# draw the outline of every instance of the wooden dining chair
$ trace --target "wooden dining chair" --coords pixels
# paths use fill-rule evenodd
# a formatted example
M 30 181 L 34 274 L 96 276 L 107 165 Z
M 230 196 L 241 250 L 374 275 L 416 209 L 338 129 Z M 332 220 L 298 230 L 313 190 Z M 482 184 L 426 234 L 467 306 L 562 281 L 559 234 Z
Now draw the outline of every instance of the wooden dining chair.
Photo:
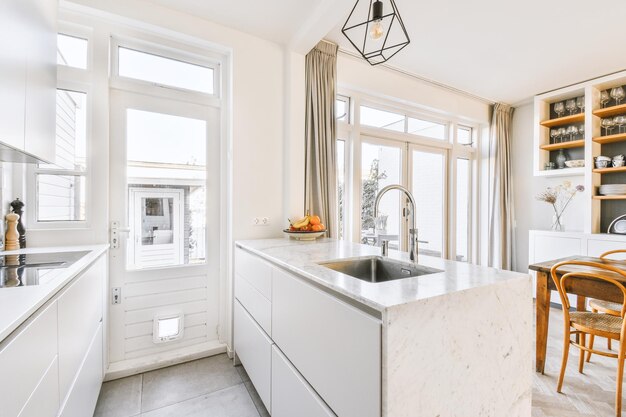
M 622 306 L 622 304 L 608 301 L 593 299 L 589 299 L 589 306 L 593 313 L 597 313 L 597 312 L 611 315 L 619 317 Z M 616 250 L 612 250 L 604 253 L 599 256 L 603 259 L 612 255 L 620 253 L 626 253 L 626 249 L 620 249 Z M 608 350 L 612 350 L 612 345 L 611 340 L 609 337 L 607 340 L 607 346 Z M 591 335 L 590 338 L 590 348 L 593 348 L 595 336 Z M 588 352 L 586 361 L 589 362 L 592 354 L 591 352 Z
M 551 275 L 559 294 L 563 306 L 564 322 L 564 341 L 562 363 L 557 385 L 557 392 L 561 393 L 565 373 L 568 359 L 570 344 L 580 349 L 579 372 L 583 372 L 585 352 L 589 352 L 618 359 L 617 370 L 615 404 L 615 417 L 621 417 L 623 369 L 626 350 L 626 344 L 622 343 L 622 339 L 626 339 L 626 327 L 624 317 L 626 313 L 626 306 L 622 304 L 619 316 L 583 311 L 570 311 L 570 303 L 566 291 L 568 281 L 577 279 L 602 281 L 615 286 L 621 291 L 623 299 L 626 300 L 626 287 L 614 277 L 620 277 L 626 280 L 626 271 L 613 266 L 594 262 L 570 260 L 555 264 L 551 269 Z M 595 350 L 586 346 L 586 335 L 604 337 L 620 341 L 618 353 Z M 576 271 L 564 273 L 560 278 L 558 270 L 567 265 L 592 268 L 594 269 Z M 570 339 L 572 334 L 579 336 L 579 341 Z

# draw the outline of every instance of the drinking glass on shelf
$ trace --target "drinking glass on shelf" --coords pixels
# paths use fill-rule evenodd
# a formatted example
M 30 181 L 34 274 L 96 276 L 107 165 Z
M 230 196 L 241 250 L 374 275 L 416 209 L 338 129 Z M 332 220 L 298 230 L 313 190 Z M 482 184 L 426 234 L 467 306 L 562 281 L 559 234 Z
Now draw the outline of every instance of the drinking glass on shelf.
M 575 126 L 574 125 L 570 125 L 566 130 L 566 134 L 570 135 L 569 136 L 569 141 L 572 141 L 573 139 L 573 135 L 576 135 L 578 132 L 578 128 Z
M 584 134 L 585 128 L 584 124 L 580 124 L 578 127 L 578 132 L 581 136 L 581 139 L 584 139 Z
M 575 99 L 568 99 L 566 102 L 565 106 L 566 110 L 568 110 L 570 115 L 574 114 L 573 113 L 576 109 L 576 103 Z
M 551 144 L 555 144 L 556 143 L 556 139 L 558 136 L 558 129 L 551 129 L 550 132 L 550 136 L 551 140 L 550 142 Z
M 601 127 L 605 129 L 605 135 L 607 135 L 611 134 L 611 132 L 615 125 L 615 123 L 612 118 L 607 118 L 609 119 L 603 119 L 601 122 Z
M 566 135 L 566 129 L 564 128 L 559 128 L 558 131 L 559 136 L 561 144 L 564 140 L 564 136 Z
M 585 104 L 585 97 L 583 96 L 576 98 L 576 106 L 580 109 L 580 113 L 582 113 L 584 112 Z
M 601 93 L 600 100 L 601 106 L 602 108 L 606 107 L 606 105 L 610 100 L 610 96 L 608 90 L 603 90 Z
M 554 104 L 554 110 L 557 114 L 557 117 L 561 117 L 565 110 L 565 107 L 563 102 L 559 102 Z
M 611 97 L 616 100 L 616 105 L 619 105 L 621 101 L 626 95 L 625 90 L 621 87 L 615 87 L 617 88 L 612 88 L 610 94 Z
M 620 116 L 616 116 L 613 120 L 614 122 L 618 127 L 618 133 L 621 133 L 623 124 L 626 124 L 626 116 L 624 115 L 618 115 Z

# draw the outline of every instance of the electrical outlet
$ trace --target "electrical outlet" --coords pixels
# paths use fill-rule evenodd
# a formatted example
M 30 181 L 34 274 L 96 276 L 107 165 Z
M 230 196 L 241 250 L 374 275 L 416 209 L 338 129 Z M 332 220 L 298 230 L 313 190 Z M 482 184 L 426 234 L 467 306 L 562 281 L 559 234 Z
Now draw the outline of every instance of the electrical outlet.
M 253 226 L 257 226 L 260 225 L 261 221 L 258 217 L 254 217 L 256 218 L 253 218 L 252 223 Z
M 114 287 L 113 289 L 112 287 L 111 302 L 113 305 L 120 304 L 121 304 L 121 287 Z
M 270 223 L 270 221 L 269 217 L 263 217 L 261 220 L 261 224 L 265 226 L 269 225 Z

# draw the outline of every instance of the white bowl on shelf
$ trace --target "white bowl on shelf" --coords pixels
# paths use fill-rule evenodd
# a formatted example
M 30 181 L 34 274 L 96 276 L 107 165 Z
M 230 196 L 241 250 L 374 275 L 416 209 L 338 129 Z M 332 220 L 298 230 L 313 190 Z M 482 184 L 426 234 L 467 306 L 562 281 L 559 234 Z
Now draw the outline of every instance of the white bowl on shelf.
M 565 165 L 569 168 L 577 168 L 584 167 L 585 163 L 584 159 L 579 159 L 577 160 L 573 160 L 565 161 Z

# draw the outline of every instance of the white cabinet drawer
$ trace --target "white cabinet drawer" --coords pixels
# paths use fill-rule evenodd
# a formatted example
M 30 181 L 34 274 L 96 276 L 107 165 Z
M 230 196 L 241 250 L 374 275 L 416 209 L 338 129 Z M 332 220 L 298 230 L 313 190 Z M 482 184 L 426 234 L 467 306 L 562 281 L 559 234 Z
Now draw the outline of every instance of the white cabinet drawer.
M 265 331 L 269 335 L 271 336 L 271 302 L 266 298 L 246 280 L 236 275 L 235 290 L 235 295 L 241 304 Z
M 272 349 L 272 417 L 337 417 L 333 413 L 295 368 L 291 365 L 285 356 L 274 345 Z
M 90 344 L 73 385 L 69 396 L 68 396 L 59 417 L 79 417 L 92 416 L 94 412 L 103 379 L 102 359 L 103 357 L 103 342 L 102 325 L 101 322 L 92 338 Z
M 277 346 L 336 414 L 342 417 L 381 417 L 381 321 L 374 318 L 290 274 L 278 271 L 273 275 L 272 324 L 272 337 Z
M 271 350 L 272 342 L 257 323 L 251 317 L 238 301 L 235 301 L 234 314 L 234 339 L 235 351 L 245 368 L 260 397 L 268 411 L 271 411 L 270 393 L 271 375 Z
M 59 307 L 58 315 L 59 319 L 59 371 L 60 397 L 63 402 L 78 371 L 92 340 L 94 334 L 102 318 L 102 302 L 103 298 L 102 291 L 105 267 L 105 258 L 101 257 L 97 262 L 88 269 L 60 296 L 58 301 Z
M 19 417 L 56 417 L 59 409 L 58 373 L 58 361 L 56 356 L 47 371 L 20 414 Z
M 246 280 L 266 298 L 271 301 L 272 297 L 272 273 L 273 267 L 259 257 L 251 254 L 237 247 L 235 258 L 235 273 Z
M 28 322 L 22 328 L 18 328 L 0 347 L 0 417 L 17 417 L 20 412 L 40 383 L 57 354 L 57 303 L 54 302 Z

